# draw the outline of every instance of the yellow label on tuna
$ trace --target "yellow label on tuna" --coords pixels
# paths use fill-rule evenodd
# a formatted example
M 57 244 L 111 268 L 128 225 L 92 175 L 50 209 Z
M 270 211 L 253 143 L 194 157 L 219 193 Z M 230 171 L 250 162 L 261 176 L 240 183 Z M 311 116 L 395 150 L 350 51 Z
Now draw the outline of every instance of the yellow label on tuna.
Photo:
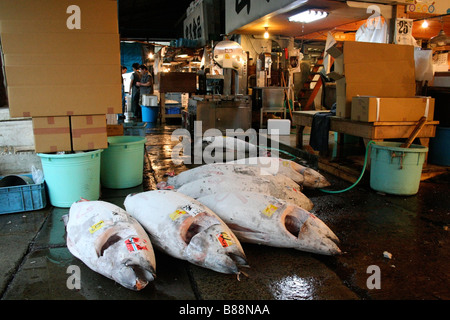
M 181 216 L 187 213 L 186 212 L 186 211 L 178 209 L 176 211 L 169 215 L 172 220 L 174 221 L 180 217 Z
M 90 233 L 92 234 L 104 226 L 104 222 L 103 220 L 93 225 L 89 228 Z
M 274 213 L 275 213 L 278 208 L 275 205 L 271 204 L 270 204 L 261 212 L 265 215 L 270 218 L 273 214 Z

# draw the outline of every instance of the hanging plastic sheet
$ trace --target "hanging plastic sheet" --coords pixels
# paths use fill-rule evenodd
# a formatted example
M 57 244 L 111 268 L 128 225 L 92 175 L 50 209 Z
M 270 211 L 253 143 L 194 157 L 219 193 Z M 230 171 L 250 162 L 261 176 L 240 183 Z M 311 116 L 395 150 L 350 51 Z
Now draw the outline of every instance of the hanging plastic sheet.
M 355 41 L 363 42 L 382 43 L 387 43 L 387 24 L 382 16 L 377 16 L 369 19 L 357 30 L 355 37 Z
M 323 63 L 324 67 L 322 72 L 325 76 L 326 75 L 329 73 L 330 73 L 331 65 L 330 60 L 330 56 L 327 51 L 330 48 L 335 44 L 336 44 L 336 41 L 330 31 L 327 34 L 327 39 L 325 44 L 324 57 Z
M 414 52 L 415 66 L 415 73 L 416 81 L 432 81 L 434 73 L 432 59 L 432 50 L 423 50 L 419 48 L 415 48 Z

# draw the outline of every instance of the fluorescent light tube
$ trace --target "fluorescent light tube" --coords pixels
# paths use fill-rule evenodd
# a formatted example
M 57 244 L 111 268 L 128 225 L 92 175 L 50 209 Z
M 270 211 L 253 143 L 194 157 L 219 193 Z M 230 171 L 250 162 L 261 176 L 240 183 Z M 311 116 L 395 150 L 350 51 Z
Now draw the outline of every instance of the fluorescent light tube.
M 328 13 L 324 11 L 314 10 L 308 10 L 292 16 L 288 18 L 290 22 L 295 22 L 308 23 L 327 17 Z

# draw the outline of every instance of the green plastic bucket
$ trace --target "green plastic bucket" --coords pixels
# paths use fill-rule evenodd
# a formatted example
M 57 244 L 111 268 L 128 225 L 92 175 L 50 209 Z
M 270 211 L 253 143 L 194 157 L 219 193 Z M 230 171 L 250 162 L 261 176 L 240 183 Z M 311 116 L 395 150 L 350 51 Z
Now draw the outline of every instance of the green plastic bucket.
M 423 165 L 428 148 L 423 146 L 413 144 L 408 148 L 400 148 L 401 143 L 395 142 L 377 142 L 376 144 L 372 144 L 371 155 L 370 184 L 371 188 L 377 191 L 398 195 L 413 195 L 418 192 Z
M 144 149 L 146 138 L 139 136 L 112 136 L 108 138 L 108 148 L 103 151 L 101 162 L 101 183 L 103 187 L 114 189 L 122 189 L 134 187 L 140 185 L 143 181 Z
M 56 207 L 68 208 L 75 202 L 83 198 L 89 200 L 98 200 L 100 196 L 100 162 L 102 149 L 94 151 L 70 154 L 49 154 L 37 153 L 41 160 L 45 181 L 48 188 L 49 198 L 52 205 Z

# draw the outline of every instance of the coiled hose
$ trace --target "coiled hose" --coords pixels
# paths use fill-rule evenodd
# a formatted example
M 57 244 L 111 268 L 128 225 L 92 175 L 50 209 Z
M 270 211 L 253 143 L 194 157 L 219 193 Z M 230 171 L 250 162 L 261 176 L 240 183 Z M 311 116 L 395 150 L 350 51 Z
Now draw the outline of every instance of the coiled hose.
M 364 175 L 367 164 L 368 154 L 370 147 L 370 145 L 376 143 L 372 140 L 368 142 L 366 149 L 364 162 L 362 171 L 359 177 L 355 183 L 347 188 L 340 190 L 332 191 L 334 190 L 318 189 L 321 191 L 325 193 L 334 194 L 342 193 L 350 190 L 358 184 Z M 286 151 L 274 148 L 263 146 L 258 146 L 261 147 L 271 150 L 276 150 L 280 152 L 281 152 L 293 157 L 289 160 L 293 160 L 297 158 L 296 156 Z
M 370 145 L 376 143 L 373 141 L 369 141 L 366 148 L 364 163 L 362 171 L 359 177 L 355 183 L 349 187 L 342 190 L 332 191 L 333 190 L 318 189 L 321 191 L 327 193 L 333 194 L 342 193 L 350 190 L 358 184 L 362 178 L 365 172 L 366 164 L 367 166 L 368 153 Z

